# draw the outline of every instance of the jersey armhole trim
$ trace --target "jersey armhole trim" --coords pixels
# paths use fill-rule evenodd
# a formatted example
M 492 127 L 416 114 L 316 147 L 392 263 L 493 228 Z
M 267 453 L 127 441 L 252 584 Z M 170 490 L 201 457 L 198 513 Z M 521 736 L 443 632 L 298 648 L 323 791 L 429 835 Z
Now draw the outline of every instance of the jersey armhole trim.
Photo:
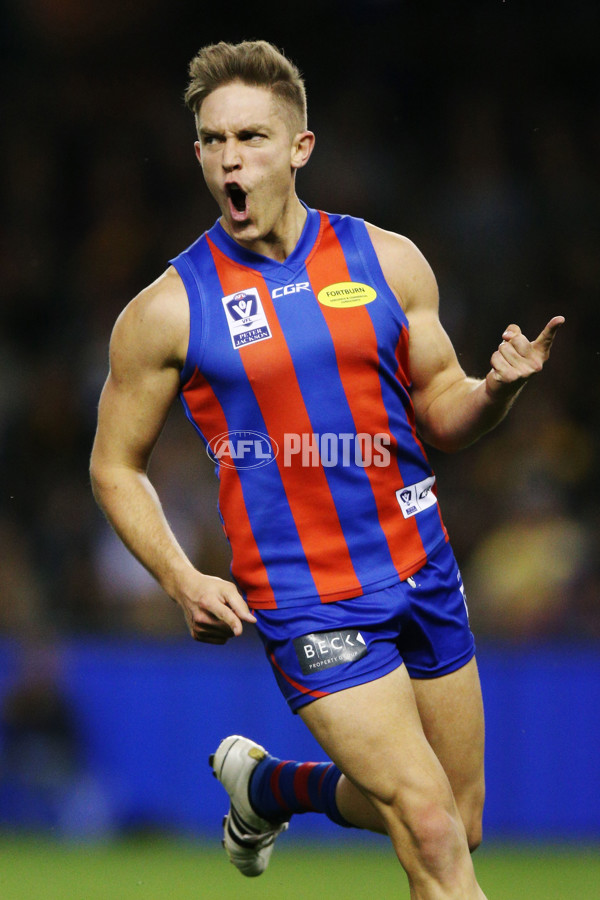
M 188 346 L 185 361 L 180 373 L 180 384 L 183 388 L 201 366 L 204 356 L 207 338 L 207 322 L 204 314 L 204 296 L 201 283 L 185 254 L 181 255 L 170 261 L 182 279 L 188 299 L 190 319 Z
M 387 304 L 398 323 L 408 331 L 409 327 L 408 320 L 400 303 L 386 278 L 368 230 L 366 222 L 362 219 L 357 219 L 356 223 L 364 233 L 364 241 L 357 240 L 358 235 L 354 232 L 352 236 L 359 255 L 364 265 L 375 273 L 378 283 L 382 289 L 382 298 Z

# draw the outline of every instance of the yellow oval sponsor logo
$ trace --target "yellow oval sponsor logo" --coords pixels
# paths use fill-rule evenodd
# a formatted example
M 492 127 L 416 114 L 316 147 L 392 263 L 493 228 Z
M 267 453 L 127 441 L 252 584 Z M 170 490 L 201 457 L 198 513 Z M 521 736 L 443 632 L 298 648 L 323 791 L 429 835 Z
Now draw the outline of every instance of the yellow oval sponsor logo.
M 318 301 L 324 305 L 335 308 L 345 308 L 361 306 L 372 302 L 377 296 L 376 291 L 370 286 L 365 284 L 354 282 L 341 282 L 327 286 L 320 291 L 318 295 Z

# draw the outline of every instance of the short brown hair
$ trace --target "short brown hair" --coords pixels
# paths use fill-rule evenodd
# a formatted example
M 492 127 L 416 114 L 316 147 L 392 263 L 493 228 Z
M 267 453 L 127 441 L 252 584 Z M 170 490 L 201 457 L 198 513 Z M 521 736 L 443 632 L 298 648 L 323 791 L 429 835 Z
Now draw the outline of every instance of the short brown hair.
M 184 97 L 186 103 L 197 119 L 203 102 L 207 96 L 219 87 L 237 81 L 253 86 L 263 87 L 271 90 L 277 99 L 284 103 L 294 116 L 294 127 L 299 131 L 306 129 L 307 121 L 306 91 L 303 79 L 298 68 L 273 45 L 266 40 L 246 41 L 236 44 L 222 42 L 202 47 L 189 64 L 189 81 Z

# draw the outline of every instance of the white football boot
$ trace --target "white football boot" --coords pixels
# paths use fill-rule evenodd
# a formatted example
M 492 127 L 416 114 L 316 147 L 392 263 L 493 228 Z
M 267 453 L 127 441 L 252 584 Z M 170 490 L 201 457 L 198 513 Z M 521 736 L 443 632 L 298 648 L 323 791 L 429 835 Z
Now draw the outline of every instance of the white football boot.
M 252 808 L 249 797 L 250 778 L 258 763 L 267 756 L 267 751 L 260 745 L 242 736 L 233 735 L 224 739 L 209 760 L 214 775 L 222 783 L 230 798 L 230 809 L 223 821 L 224 835 L 222 843 L 231 862 L 245 876 L 254 877 L 263 873 L 268 865 L 277 836 L 289 827 L 289 821 L 274 823 L 262 818 Z

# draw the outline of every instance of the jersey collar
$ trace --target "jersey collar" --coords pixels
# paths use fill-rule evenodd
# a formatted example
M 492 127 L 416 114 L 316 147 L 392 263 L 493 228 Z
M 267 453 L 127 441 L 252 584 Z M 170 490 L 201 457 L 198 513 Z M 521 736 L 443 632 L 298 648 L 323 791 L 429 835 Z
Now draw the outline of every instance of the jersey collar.
M 265 275 L 269 275 L 270 279 L 284 282 L 288 280 L 290 275 L 303 268 L 319 234 L 321 221 L 319 212 L 310 208 L 300 200 L 307 211 L 307 216 L 299 239 L 294 249 L 283 263 L 264 256 L 248 249 L 237 243 L 224 229 L 218 220 L 208 232 L 208 236 L 220 250 L 232 259 L 247 267 L 260 272 Z

